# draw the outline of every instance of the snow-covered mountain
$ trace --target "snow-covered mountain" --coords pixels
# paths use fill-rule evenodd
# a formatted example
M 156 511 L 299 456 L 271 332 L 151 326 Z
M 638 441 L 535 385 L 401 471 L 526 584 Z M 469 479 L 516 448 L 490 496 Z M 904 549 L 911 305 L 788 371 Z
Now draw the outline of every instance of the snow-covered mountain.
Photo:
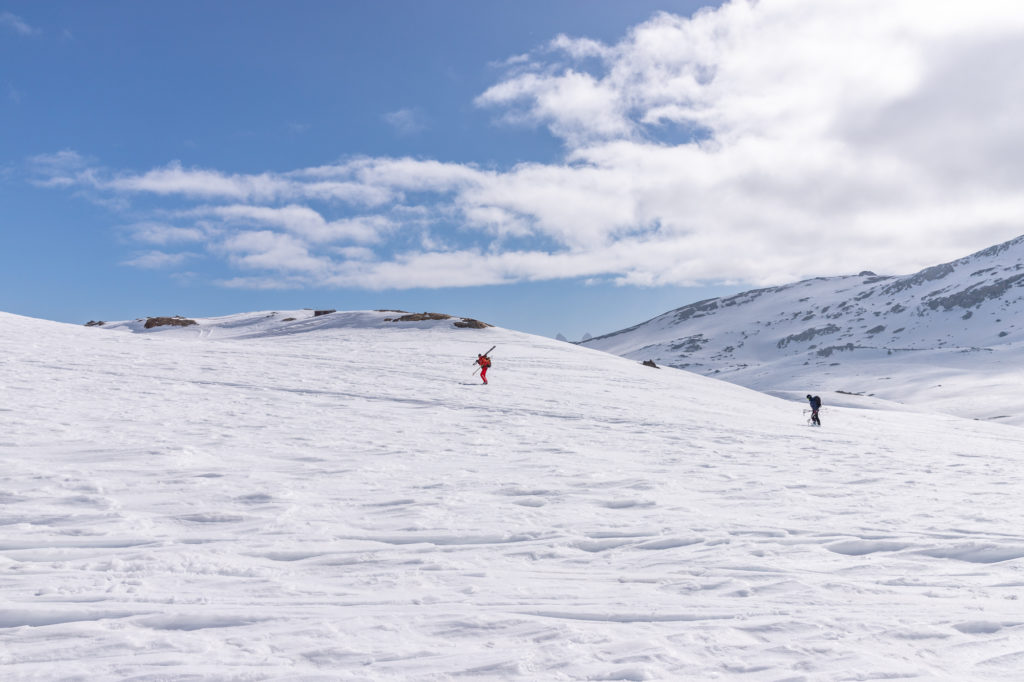
M 389 321 L 389 312 L 256 313 L 145 328 L 144 320 L 86 328 L 0 314 L 0 680 L 752 680 L 924 679 L 1019 680 L 1024 653 L 1020 587 L 1024 581 L 1023 430 L 1004 425 L 931 414 L 827 406 L 822 430 L 806 426 L 802 405 L 680 370 L 655 370 L 613 355 L 500 328 L 455 327 L 453 318 Z M 475 356 L 495 344 L 494 362 L 486 388 L 472 375 Z
M 958 260 L 899 277 L 864 272 L 855 276 L 819 278 L 686 305 L 631 328 L 585 341 L 586 347 L 713 376 L 766 392 L 790 396 L 818 393 L 828 402 L 855 400 L 854 394 L 903 403 L 910 407 L 1024 425 L 1024 241 L 1023 236 Z

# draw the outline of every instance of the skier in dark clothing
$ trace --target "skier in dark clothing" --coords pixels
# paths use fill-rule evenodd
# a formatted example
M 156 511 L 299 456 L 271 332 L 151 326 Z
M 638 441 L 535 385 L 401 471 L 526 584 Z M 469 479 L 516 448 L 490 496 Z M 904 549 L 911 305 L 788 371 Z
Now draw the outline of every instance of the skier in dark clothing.
M 819 417 L 819 411 L 822 403 L 820 397 L 808 394 L 806 397 L 809 402 L 811 409 L 811 424 L 818 426 L 822 426 Z

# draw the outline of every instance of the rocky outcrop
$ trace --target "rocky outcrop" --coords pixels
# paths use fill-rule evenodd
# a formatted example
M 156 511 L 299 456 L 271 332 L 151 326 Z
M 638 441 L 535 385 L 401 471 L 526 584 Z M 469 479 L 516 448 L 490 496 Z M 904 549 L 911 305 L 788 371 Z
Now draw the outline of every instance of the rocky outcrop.
M 184 327 L 196 325 L 196 321 L 179 316 L 172 317 L 148 317 L 144 325 L 144 329 L 150 329 L 162 326 L 173 326 Z
M 453 319 L 453 316 L 440 313 L 425 312 L 421 313 L 408 313 L 399 317 L 391 318 L 385 318 L 385 321 L 392 322 L 409 322 L 436 321 Z M 463 328 L 481 329 L 494 326 L 475 319 L 469 318 L 455 318 L 453 324 L 454 327 Z M 403 311 L 387 311 L 390 312 L 405 312 Z
M 386 318 L 385 321 L 394 322 L 412 322 L 434 320 L 442 320 L 451 319 L 451 316 L 446 314 L 425 312 L 423 313 L 415 313 L 403 315 L 401 317 L 393 318 Z
M 469 318 L 462 318 L 452 323 L 454 326 L 460 328 L 467 328 L 480 329 L 494 326 L 475 319 Z

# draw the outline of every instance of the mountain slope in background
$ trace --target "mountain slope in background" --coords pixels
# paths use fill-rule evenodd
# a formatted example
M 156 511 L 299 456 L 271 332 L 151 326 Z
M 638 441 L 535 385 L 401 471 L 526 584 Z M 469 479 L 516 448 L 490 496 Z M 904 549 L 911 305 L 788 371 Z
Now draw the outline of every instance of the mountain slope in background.
M 387 313 L 342 312 L 321 316 L 260 312 L 128 334 L 0 315 L 0 677 L 4 680 L 655 680 L 1020 679 L 1024 640 L 1019 594 L 1024 564 L 1023 430 L 948 416 L 832 407 L 823 430 L 805 427 L 800 405 L 687 372 L 651 369 L 620 357 L 500 328 L 466 329 L 445 320 L 386 322 Z M 496 344 L 489 387 L 472 376 L 475 355 Z
M 1024 322 L 1024 236 L 969 256 L 904 277 L 878 276 L 867 271 L 855 276 L 820 278 L 694 303 L 666 313 L 644 323 L 585 342 L 586 347 L 713 376 L 758 390 L 797 398 L 809 392 L 821 394 L 826 403 L 876 404 L 878 399 L 903 403 L 908 407 L 1024 425 Z

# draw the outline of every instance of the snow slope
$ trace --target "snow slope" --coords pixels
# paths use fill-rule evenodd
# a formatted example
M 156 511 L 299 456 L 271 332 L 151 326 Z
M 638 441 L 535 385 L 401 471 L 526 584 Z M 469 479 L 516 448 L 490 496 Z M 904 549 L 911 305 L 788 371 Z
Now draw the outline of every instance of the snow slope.
M 653 370 L 631 360 L 505 329 L 457 329 L 445 321 L 387 324 L 380 313 L 356 312 L 283 323 L 284 314 L 256 313 L 138 334 L 78 327 L 0 314 L 0 592 L 0 680 L 807 680 L 1018 680 L 1024 661 L 1024 506 L 1024 431 L 999 424 L 883 409 L 826 408 L 823 429 L 807 428 L 801 405 L 679 370 Z M 496 343 L 489 387 L 474 383 L 472 359 Z
M 821 278 L 691 304 L 664 314 L 642 324 L 585 342 L 585 346 L 639 360 L 652 359 L 657 363 L 690 370 L 777 395 L 802 396 L 809 392 L 821 394 L 827 405 L 851 399 L 838 391 L 905 404 L 911 408 L 1024 425 L 1024 314 L 1024 236 L 950 263 L 939 265 L 906 277 L 881 277 L 867 271 L 857 276 Z

